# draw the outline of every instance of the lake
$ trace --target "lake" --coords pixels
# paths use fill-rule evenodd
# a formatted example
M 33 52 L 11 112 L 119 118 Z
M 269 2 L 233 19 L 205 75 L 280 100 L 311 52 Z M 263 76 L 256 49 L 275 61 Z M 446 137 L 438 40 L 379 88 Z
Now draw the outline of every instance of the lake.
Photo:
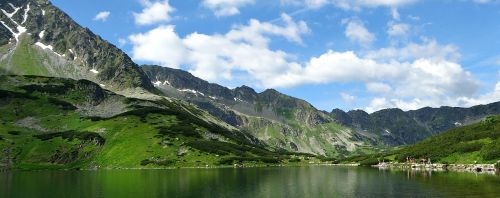
M 380 170 L 373 168 L 351 167 L 315 166 L 307 167 L 279 167 L 245 168 L 189 169 L 155 170 L 111 170 L 89 171 L 24 171 L 0 172 L 0 197 L 62 197 L 66 198 L 85 197 L 232 197 L 242 198 L 251 197 L 267 197 L 271 198 L 282 197 L 500 197 L 500 177 L 495 175 L 447 172 L 417 172 L 386 170 Z

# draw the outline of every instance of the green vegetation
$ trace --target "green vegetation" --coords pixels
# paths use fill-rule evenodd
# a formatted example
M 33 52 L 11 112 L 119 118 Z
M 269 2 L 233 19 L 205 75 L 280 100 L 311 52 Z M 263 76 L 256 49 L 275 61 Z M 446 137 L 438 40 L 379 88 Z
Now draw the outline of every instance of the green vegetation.
M 289 159 L 302 158 L 307 154 L 279 152 L 271 152 L 262 143 L 239 131 L 227 128 L 202 118 L 203 112 L 191 106 L 178 102 L 165 100 L 153 101 L 126 98 L 101 89 L 99 86 L 89 81 L 30 76 L 0 76 L 0 167 L 16 169 L 70 169 L 123 168 L 182 167 L 226 165 L 238 164 L 243 165 L 258 165 L 280 163 L 296 163 L 285 161 Z M 80 111 L 80 107 L 91 108 L 102 108 L 97 106 L 104 101 L 126 105 L 123 111 L 109 116 L 87 116 Z
M 368 165 L 375 163 L 376 159 L 394 160 L 400 162 L 406 162 L 406 158 L 410 157 L 415 159 L 430 158 L 432 162 L 452 164 L 450 163 L 494 163 L 500 160 L 500 116 L 489 116 L 479 123 L 453 129 L 438 135 L 426 139 L 418 143 L 400 148 L 390 152 L 382 153 L 371 155 L 362 155 L 349 158 L 342 160 L 345 162 L 357 162 Z
M 12 55 L 10 62 L 6 61 L 0 62 L 0 66 L 7 70 L 8 70 L 12 73 L 18 74 L 35 75 L 43 75 L 45 76 L 49 74 L 46 68 L 42 66 L 42 62 L 45 58 L 34 48 L 33 42 L 30 36 L 26 35 L 20 37 L 20 44 L 17 44 L 16 48 Z

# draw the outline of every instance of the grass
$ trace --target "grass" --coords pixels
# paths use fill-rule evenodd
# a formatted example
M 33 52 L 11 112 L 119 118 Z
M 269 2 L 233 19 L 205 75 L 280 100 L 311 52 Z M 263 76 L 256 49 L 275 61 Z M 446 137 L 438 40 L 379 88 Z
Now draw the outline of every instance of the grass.
M 11 61 L 10 66 L 11 72 L 16 73 L 30 75 L 41 75 L 45 76 L 49 74 L 46 68 L 42 66 L 42 56 L 34 47 L 36 46 L 31 45 L 32 41 L 29 36 L 25 35 L 20 38 L 20 42 L 17 46 L 15 51 L 13 52 Z
M 252 144 L 243 134 L 206 121 L 196 116 L 199 110 L 166 101 L 158 101 L 152 106 L 136 105 L 144 102 L 121 97 L 123 103 L 129 105 L 129 111 L 109 118 L 91 118 L 80 114 L 76 109 L 79 103 L 85 102 L 89 92 L 78 88 L 78 84 L 84 84 L 88 82 L 29 76 L 25 77 L 11 76 L 2 76 L 0 80 L 0 164 L 15 169 L 65 169 L 100 168 L 139 168 L 212 166 L 228 163 L 230 158 L 234 162 L 244 164 L 259 164 L 280 163 L 293 156 L 302 156 L 302 154 L 272 152 L 258 144 Z M 204 139 L 201 135 L 207 132 L 222 136 L 221 140 Z
M 406 162 L 406 157 L 411 157 L 416 159 L 425 158 L 430 158 L 433 163 L 443 163 L 450 164 L 454 163 L 461 164 L 486 163 L 494 164 L 500 159 L 500 116 L 489 116 L 479 123 L 452 129 L 438 135 L 430 137 L 413 145 L 404 146 L 385 153 L 379 153 L 368 155 L 362 155 L 344 159 L 343 162 L 362 162 L 366 160 L 382 159 L 400 162 Z

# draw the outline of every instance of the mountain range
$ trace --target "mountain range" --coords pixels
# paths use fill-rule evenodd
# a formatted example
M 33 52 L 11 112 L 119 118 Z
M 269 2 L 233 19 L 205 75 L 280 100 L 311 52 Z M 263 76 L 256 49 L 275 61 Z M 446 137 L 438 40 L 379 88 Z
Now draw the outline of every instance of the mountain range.
M 130 167 L 134 164 L 157 165 L 164 164 L 181 166 L 207 164 L 215 164 L 218 158 L 230 162 L 302 159 L 309 154 L 332 157 L 341 157 L 359 153 L 367 153 L 390 147 L 414 143 L 452 128 L 479 122 L 486 116 L 500 114 L 500 102 L 466 108 L 445 107 L 435 108 L 424 108 L 412 111 L 403 111 L 399 109 L 386 109 L 369 114 L 361 110 L 344 111 L 336 108 L 330 112 L 319 110 L 306 101 L 283 94 L 271 88 L 259 93 L 247 85 L 232 89 L 200 79 L 185 71 L 171 68 L 149 65 L 139 66 L 123 51 L 75 22 L 69 16 L 46 0 L 10 0 L 0 4 L 0 66 L 2 98 L 0 106 L 3 110 L 1 136 L 3 157 L 1 163 L 9 165 L 26 167 L 63 161 L 66 167 L 117 167 Z M 129 134 L 124 126 L 144 132 L 145 136 Z M 127 118 L 134 120 L 120 128 L 108 122 L 127 122 Z M 130 161 L 109 156 L 122 156 L 131 154 Z M 48 115 L 56 117 L 62 121 L 46 120 Z M 29 149 L 22 146 L 28 142 L 34 142 Z M 57 116 L 66 114 L 74 115 L 66 119 Z M 144 149 L 131 152 L 127 148 L 134 150 L 136 146 Z M 25 101 L 33 106 L 26 106 L 18 101 Z M 113 144 L 112 140 L 130 144 Z M 126 138 L 139 138 L 135 142 Z M 56 142 L 47 142 L 59 137 Z M 113 163 L 113 159 L 124 163 Z M 82 152 L 88 147 L 89 153 Z M 137 116 L 138 120 L 128 116 Z

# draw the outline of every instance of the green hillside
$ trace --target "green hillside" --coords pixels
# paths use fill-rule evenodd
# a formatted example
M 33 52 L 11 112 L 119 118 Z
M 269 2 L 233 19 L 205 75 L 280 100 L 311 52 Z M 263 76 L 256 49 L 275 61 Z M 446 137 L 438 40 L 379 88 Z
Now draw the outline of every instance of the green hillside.
M 404 162 L 407 156 L 412 156 L 416 158 L 420 158 L 424 157 L 431 158 L 432 161 L 444 163 L 493 163 L 500 159 L 500 116 L 491 116 L 486 118 L 482 121 L 476 124 L 453 129 L 439 135 L 428 138 L 414 145 L 405 147 L 396 153 L 396 160 Z
M 382 154 L 356 156 L 344 159 L 344 163 L 353 162 L 357 162 L 366 165 L 376 164 L 380 160 L 402 162 L 406 162 L 406 157 L 412 157 L 416 159 L 425 158 L 430 158 L 433 163 L 445 163 L 449 164 L 456 163 L 470 164 L 477 163 L 495 163 L 500 160 L 500 115 L 495 116 L 489 116 L 478 123 L 462 127 L 452 129 L 438 135 L 430 137 L 413 145 L 404 146 Z
M 75 80 L 56 78 L 29 76 L 0 76 L 0 168 L 25 169 L 137 168 L 179 167 L 244 164 L 249 165 L 275 163 L 285 163 L 289 161 L 299 161 L 308 155 L 294 154 L 278 154 L 267 149 L 264 144 L 254 138 L 236 130 L 207 119 L 204 112 L 178 101 L 166 100 L 148 101 L 124 97 L 103 89 L 98 85 L 86 80 Z

